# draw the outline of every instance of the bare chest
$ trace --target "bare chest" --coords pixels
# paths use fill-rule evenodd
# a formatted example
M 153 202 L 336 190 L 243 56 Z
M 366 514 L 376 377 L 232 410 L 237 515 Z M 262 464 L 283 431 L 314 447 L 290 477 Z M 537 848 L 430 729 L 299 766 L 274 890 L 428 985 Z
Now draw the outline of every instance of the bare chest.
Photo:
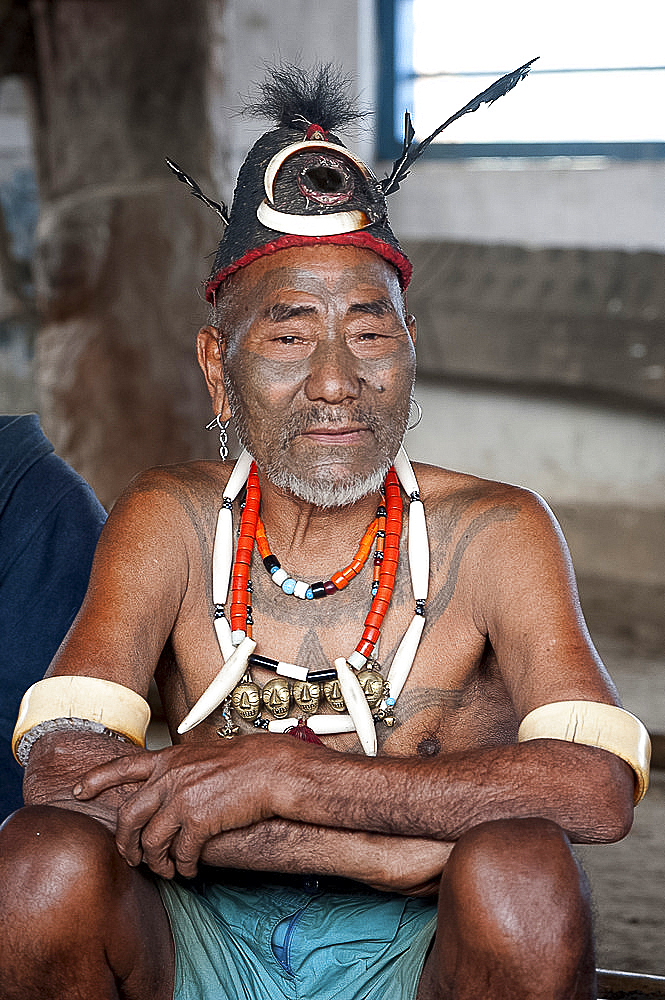
M 514 740 L 516 729 L 514 713 L 491 650 L 474 626 L 463 598 L 435 576 L 432 601 L 423 637 L 407 681 L 391 709 L 376 723 L 379 753 L 428 756 Z M 349 655 L 361 637 L 371 601 L 371 573 L 362 573 L 345 591 L 317 601 L 301 601 L 275 587 L 259 566 L 252 566 L 252 602 L 253 632 L 258 654 L 316 671 L 329 669 L 336 657 Z M 164 703 L 173 729 L 220 669 L 222 663 L 212 623 L 211 609 L 202 588 L 199 597 L 181 617 L 172 635 L 177 664 L 164 688 Z M 233 726 L 245 732 L 272 718 L 306 718 L 312 714 L 345 715 L 346 709 L 333 682 L 303 691 L 302 685 L 254 667 L 232 713 Z M 398 572 L 393 598 L 385 616 L 375 656 L 378 668 L 374 687 L 386 682 L 393 658 L 414 611 L 408 573 Z M 356 751 L 360 748 L 354 732 L 325 736 L 323 742 L 342 751 Z M 198 730 L 214 739 L 225 722 L 220 708 Z

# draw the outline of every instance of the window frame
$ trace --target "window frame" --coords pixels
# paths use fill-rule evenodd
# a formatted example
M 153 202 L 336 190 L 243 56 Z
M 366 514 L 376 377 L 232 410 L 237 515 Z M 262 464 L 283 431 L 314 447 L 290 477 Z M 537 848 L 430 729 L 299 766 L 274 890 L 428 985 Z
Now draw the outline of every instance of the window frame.
M 404 111 L 413 107 L 411 82 L 414 76 L 408 43 L 404 44 L 403 33 L 413 31 L 409 15 L 411 0 L 376 0 L 378 67 L 377 159 L 382 160 L 394 160 L 401 154 Z M 604 157 L 624 161 L 653 161 L 665 159 L 665 142 L 596 142 L 540 143 L 432 143 L 424 154 L 425 158 L 441 160 L 464 160 L 474 158 L 511 158 Z

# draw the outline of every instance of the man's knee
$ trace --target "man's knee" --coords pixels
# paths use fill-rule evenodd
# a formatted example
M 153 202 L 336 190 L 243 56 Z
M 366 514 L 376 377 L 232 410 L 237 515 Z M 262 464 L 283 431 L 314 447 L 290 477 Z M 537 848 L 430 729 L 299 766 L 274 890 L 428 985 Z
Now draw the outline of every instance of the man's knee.
M 109 831 L 89 816 L 67 810 L 35 805 L 15 812 L 0 830 L 0 976 L 3 997 L 21 1000 L 27 996 L 116 996 L 115 982 L 125 983 L 125 996 L 172 997 L 173 945 L 167 917 L 154 884 L 122 860 Z
M 587 881 L 571 850 L 570 843 L 560 827 L 550 821 L 534 818 L 490 822 L 479 825 L 460 838 L 449 859 L 443 889 L 463 922 L 468 921 L 476 934 L 484 932 L 495 939 L 500 938 L 509 946 L 510 940 L 522 942 L 536 939 L 559 940 L 590 935 L 590 905 Z
M 13 924 L 21 923 L 27 918 L 33 921 L 57 914 L 60 920 L 64 911 L 78 909 L 84 911 L 89 922 L 94 920 L 94 909 L 103 908 L 106 893 L 112 891 L 113 881 L 124 864 L 117 852 L 111 834 L 96 821 L 84 815 L 67 810 L 44 806 L 29 806 L 18 811 L 8 818 L 0 830 L 0 908 L 5 917 L 14 912 Z

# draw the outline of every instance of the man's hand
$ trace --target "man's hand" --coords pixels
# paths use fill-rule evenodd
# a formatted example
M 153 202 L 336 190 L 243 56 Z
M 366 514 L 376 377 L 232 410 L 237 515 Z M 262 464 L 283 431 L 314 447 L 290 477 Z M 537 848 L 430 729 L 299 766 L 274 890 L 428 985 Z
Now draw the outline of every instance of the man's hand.
M 115 835 L 118 809 L 122 802 L 136 790 L 136 786 L 118 784 L 92 801 L 78 800 L 72 794 L 73 787 L 84 773 L 103 762 L 115 761 L 119 758 L 132 759 L 149 753 L 133 744 L 118 741 L 108 736 L 84 732 L 57 732 L 43 735 L 32 749 L 23 782 L 23 797 L 26 805 L 49 805 L 84 813 L 99 822 Z
M 88 771 L 73 790 L 77 801 L 89 800 L 117 786 L 140 782 L 138 790 L 124 800 L 118 810 L 116 841 L 121 854 L 131 866 L 145 862 L 157 875 L 169 878 L 177 871 L 185 877 L 194 877 L 204 845 L 213 837 L 226 831 L 247 827 L 273 816 L 271 789 L 274 785 L 280 751 L 289 753 L 284 740 L 259 733 L 223 744 L 189 743 L 157 751 L 110 761 Z

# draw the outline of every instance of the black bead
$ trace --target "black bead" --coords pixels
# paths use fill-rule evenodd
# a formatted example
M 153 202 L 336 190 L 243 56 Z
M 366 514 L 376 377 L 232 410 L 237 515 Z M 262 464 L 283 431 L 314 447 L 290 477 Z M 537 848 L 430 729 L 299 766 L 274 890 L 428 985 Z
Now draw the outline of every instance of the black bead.
M 318 683 L 324 683 L 328 681 L 335 680 L 337 676 L 336 670 L 332 668 L 316 671 L 308 671 L 307 678 L 307 682 Z
M 318 582 L 311 585 L 311 589 L 314 599 L 318 599 L 326 596 L 325 586 L 323 582 Z
M 264 566 L 269 573 L 274 569 L 276 570 L 282 567 L 279 561 L 274 555 L 270 554 L 263 559 Z
M 252 666 L 269 670 L 275 673 L 279 662 L 274 659 L 257 654 L 252 653 L 249 658 L 249 664 Z

